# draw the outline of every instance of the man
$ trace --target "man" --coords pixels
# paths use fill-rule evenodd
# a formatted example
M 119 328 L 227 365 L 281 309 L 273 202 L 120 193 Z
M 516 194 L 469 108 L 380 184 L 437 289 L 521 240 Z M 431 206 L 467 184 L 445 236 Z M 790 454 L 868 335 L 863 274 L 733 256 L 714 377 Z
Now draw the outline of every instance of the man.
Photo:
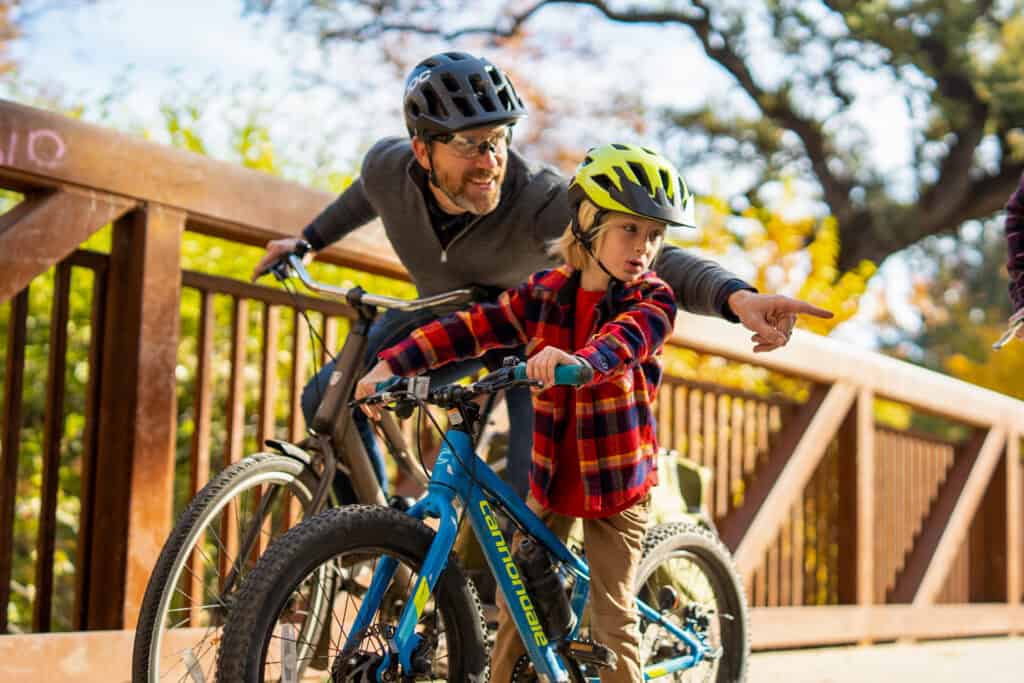
M 513 123 L 527 115 L 524 106 L 507 76 L 487 60 L 457 51 L 435 55 L 417 64 L 406 81 L 404 115 L 410 139 L 388 138 L 379 141 L 365 156 L 360 177 L 304 229 L 302 236 L 318 250 L 377 217 L 422 297 L 475 284 L 496 293 L 521 283 L 528 275 L 552 263 L 546 253 L 547 242 L 560 236 L 570 221 L 566 189 L 568 181 L 551 168 L 529 162 L 509 148 Z M 690 312 L 723 317 L 751 329 L 755 352 L 769 351 L 787 344 L 797 314 L 831 317 L 830 312 L 787 297 L 762 295 L 714 263 L 667 245 L 658 257 L 655 272 L 671 286 L 681 307 Z M 526 496 L 531 448 L 531 409 L 529 393 L 523 389 L 506 397 L 511 422 L 507 479 L 521 496 Z M 366 367 L 372 366 L 377 354 L 429 319 L 429 315 L 387 312 L 371 328 Z M 328 363 L 303 392 L 303 411 L 310 422 L 334 365 Z M 261 273 L 270 263 L 293 250 L 298 238 L 272 240 L 254 273 Z M 384 465 L 364 418 L 358 410 L 355 416 L 381 478 Z M 454 368 L 441 368 L 435 382 L 449 381 L 481 368 L 479 361 Z

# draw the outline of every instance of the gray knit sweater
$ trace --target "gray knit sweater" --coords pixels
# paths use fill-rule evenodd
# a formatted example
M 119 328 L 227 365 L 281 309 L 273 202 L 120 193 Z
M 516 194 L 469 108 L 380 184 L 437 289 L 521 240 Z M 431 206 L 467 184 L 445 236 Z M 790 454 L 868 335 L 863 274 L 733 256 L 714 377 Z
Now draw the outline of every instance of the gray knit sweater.
M 422 297 L 470 285 L 507 289 L 524 282 L 531 273 L 555 265 L 546 254 L 546 242 L 560 236 L 568 224 L 570 213 L 566 189 L 568 181 L 551 167 L 529 163 L 512 149 L 498 207 L 492 212 L 475 218 L 443 250 L 432 225 L 424 195 L 427 175 L 415 160 L 408 138 L 386 138 L 377 143 L 365 156 L 360 177 L 305 228 L 302 235 L 318 250 L 379 216 L 390 242 Z M 727 304 L 728 295 L 740 289 L 754 289 L 713 262 L 695 256 L 675 247 L 664 247 L 655 266 L 656 274 L 671 286 L 682 309 L 695 313 L 717 315 L 737 321 Z

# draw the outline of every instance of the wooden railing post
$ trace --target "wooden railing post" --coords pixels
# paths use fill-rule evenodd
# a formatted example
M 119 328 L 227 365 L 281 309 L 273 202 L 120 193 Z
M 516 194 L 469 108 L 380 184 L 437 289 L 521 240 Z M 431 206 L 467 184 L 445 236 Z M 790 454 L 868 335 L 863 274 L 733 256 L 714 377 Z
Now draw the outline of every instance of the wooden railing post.
M 27 287 L 11 299 L 8 332 L 2 420 L 0 424 L 0 514 L 0 635 L 8 632 L 8 606 L 11 594 L 11 582 L 14 547 L 13 529 L 15 514 L 22 421 L 22 400 L 23 396 L 25 347 L 27 340 L 27 323 L 29 303 L 29 291 Z
M 856 601 L 858 605 L 868 606 L 874 603 L 876 528 L 875 468 L 876 464 L 874 401 L 874 391 L 863 387 L 859 392 L 857 407 L 857 570 Z
M 858 392 L 856 409 L 851 411 L 841 430 L 839 439 L 840 453 L 839 480 L 840 501 L 839 560 L 839 603 L 869 606 L 873 603 L 873 594 L 875 563 L 874 556 L 875 504 L 875 430 L 873 409 L 874 391 L 862 387 Z
M 1006 545 L 1007 537 L 1007 460 L 1005 451 L 996 465 L 976 511 L 966 541 L 969 568 L 968 597 L 970 602 L 1005 602 L 1008 596 L 1006 590 L 1008 586 L 1007 565 L 1008 549 Z
M 150 204 L 115 223 L 111 256 L 100 386 L 98 450 L 95 461 L 97 484 L 91 511 L 92 531 L 87 629 L 133 628 L 148 576 L 170 528 L 176 419 L 175 378 L 180 302 L 180 256 L 185 214 Z

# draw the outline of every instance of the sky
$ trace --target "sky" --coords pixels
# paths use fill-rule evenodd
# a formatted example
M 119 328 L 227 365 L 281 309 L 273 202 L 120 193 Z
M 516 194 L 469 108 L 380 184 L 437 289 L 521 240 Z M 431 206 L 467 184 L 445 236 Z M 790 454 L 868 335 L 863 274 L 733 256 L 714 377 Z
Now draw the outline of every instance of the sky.
M 300 137 L 307 121 L 320 122 L 339 113 L 337 89 L 296 89 L 294 72 L 357 89 L 365 102 L 373 85 L 381 86 L 380 108 L 386 111 L 374 121 L 347 121 L 351 133 L 335 144 L 336 150 L 346 150 L 358 136 L 401 132 L 394 75 L 383 72 L 377 84 L 368 78 L 356 49 L 337 48 L 328 58 L 308 36 L 287 31 L 276 17 L 243 17 L 239 0 L 104 0 L 94 3 L 69 0 L 25 27 L 25 35 L 11 49 L 25 79 L 60 83 L 69 94 L 96 97 L 116 92 L 118 107 L 110 114 L 115 124 L 142 124 L 155 118 L 161 102 L 197 92 L 215 79 L 220 93 L 235 87 L 254 102 L 254 91 L 262 91 L 266 106 L 273 109 L 277 118 L 288 118 L 289 137 Z M 557 7 L 538 13 L 532 26 L 557 26 L 567 20 L 588 22 L 601 51 L 615 56 L 616 63 L 627 64 L 641 53 L 647 63 L 654 61 L 667 65 L 659 73 L 627 72 L 648 105 L 695 105 L 724 98 L 730 81 L 704 58 L 696 42 L 683 29 L 612 25 L 595 14 Z M 908 118 L 903 101 L 884 80 L 864 81 L 855 86 L 862 95 L 855 114 L 870 131 L 869 155 L 886 170 L 906 165 L 911 148 L 901 132 Z M 591 63 L 570 59 L 559 68 L 531 74 L 550 98 L 569 98 L 598 107 L 603 94 Z M 772 72 L 773 59 L 754 62 L 758 77 L 768 83 L 781 74 Z M 453 20 L 452 27 L 479 22 L 487 15 L 483 9 L 480 16 Z M 497 4 L 481 1 L 481 7 Z M 727 174 L 715 182 L 726 182 Z
M 404 133 L 399 111 L 400 79 L 391 67 L 377 66 L 369 47 L 341 46 L 325 54 L 309 36 L 289 31 L 277 18 L 243 17 L 241 2 L 233 0 L 102 0 L 96 4 L 70 1 L 22 27 L 25 34 L 11 48 L 23 80 L 58 88 L 66 101 L 89 103 L 85 117 L 100 117 L 105 125 L 166 136 L 159 113 L 161 104 L 199 102 L 207 113 L 203 121 L 213 156 L 228 156 L 230 123 L 255 115 L 269 128 L 280 153 L 294 168 L 309 168 L 316 157 L 343 170 L 353 169 L 371 142 L 384 135 Z M 542 11 L 534 20 L 540 26 L 558 27 L 568 21 L 590 23 L 594 44 L 612 63 L 623 64 L 646 105 L 698 103 L 725 100 L 730 80 L 704 58 L 695 40 L 680 29 L 614 25 L 570 7 Z M 868 130 L 869 155 L 884 169 L 899 169 L 907 164 L 911 147 L 904 133 L 908 120 L 904 102 L 885 80 L 864 80 L 856 85 L 862 96 L 856 116 Z M 530 73 L 547 98 L 569 98 L 598 112 L 605 103 L 593 63 L 573 59 L 556 69 L 532 68 L 528 61 L 514 66 L 519 74 Z M 911 328 L 915 323 L 915 314 L 901 305 L 911 282 L 905 264 L 891 258 L 871 286 Z M 729 168 L 708 168 L 690 184 L 728 195 L 740 174 Z M 616 137 L 615 122 L 559 130 L 560 139 L 575 135 L 584 149 L 589 139 Z M 833 334 L 861 344 L 873 345 L 874 332 L 858 323 L 841 327 Z M 666 68 L 649 72 L 627 70 L 636 57 L 641 44 L 645 63 L 663 63 Z M 482 22 L 493 1 L 481 0 L 481 15 L 453 19 L 453 24 Z M 724 257 L 724 264 L 743 274 L 742 256 Z M 758 77 L 768 82 L 780 75 L 761 65 Z M 444 43 L 423 41 L 427 53 L 445 48 Z M 380 112 L 375 116 L 351 115 L 351 110 Z M 867 302 L 862 318 L 870 314 L 872 303 Z M 347 101 L 359 101 L 359 107 L 346 107 Z

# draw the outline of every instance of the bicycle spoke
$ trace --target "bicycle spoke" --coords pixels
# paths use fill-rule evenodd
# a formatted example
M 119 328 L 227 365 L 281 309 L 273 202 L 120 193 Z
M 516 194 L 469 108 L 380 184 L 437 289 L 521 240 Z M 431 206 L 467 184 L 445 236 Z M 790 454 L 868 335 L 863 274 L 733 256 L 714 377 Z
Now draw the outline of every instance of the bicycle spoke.
M 199 661 L 192 652 L 190 648 L 186 650 L 182 659 L 187 668 L 187 672 L 192 679 L 194 683 L 205 683 L 205 678 L 200 667 Z
M 177 608 L 173 608 L 168 610 L 168 614 L 182 612 L 187 612 L 193 609 L 209 609 L 223 607 L 223 603 L 212 603 L 210 604 L 197 605 L 192 607 Z

